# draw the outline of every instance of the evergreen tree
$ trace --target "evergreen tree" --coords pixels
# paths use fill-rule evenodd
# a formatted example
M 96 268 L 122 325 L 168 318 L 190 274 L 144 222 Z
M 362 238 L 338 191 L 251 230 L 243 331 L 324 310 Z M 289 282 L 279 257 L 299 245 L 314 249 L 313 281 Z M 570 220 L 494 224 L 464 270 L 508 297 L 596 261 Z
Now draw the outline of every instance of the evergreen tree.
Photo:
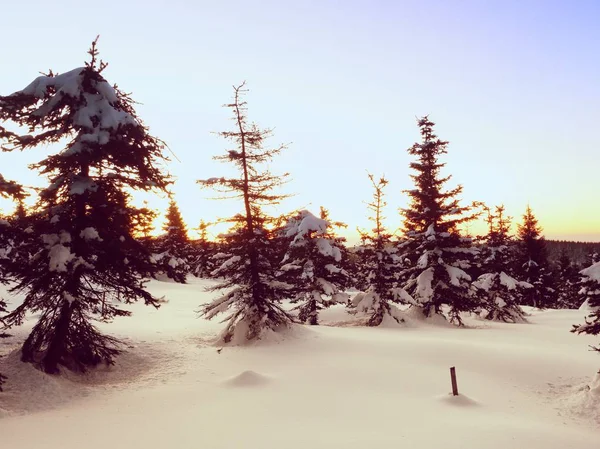
M 483 239 L 483 247 L 480 253 L 481 267 L 482 273 L 473 284 L 478 290 L 483 300 L 481 316 L 487 319 L 508 322 L 516 322 L 523 321 L 525 314 L 518 304 L 523 289 L 532 288 L 530 284 L 517 280 L 511 275 L 512 251 L 512 240 L 509 234 L 510 226 L 510 217 L 504 216 L 504 206 L 497 206 L 494 214 L 489 208 L 485 208 L 487 215 L 488 233 Z
M 328 214 L 323 208 L 319 219 L 307 210 L 301 211 L 289 221 L 286 227 L 286 236 L 291 238 L 289 248 L 282 262 L 280 280 L 289 285 L 288 289 L 292 304 L 299 304 L 295 309 L 301 322 L 317 326 L 319 311 L 336 303 L 346 303 L 349 298 L 343 291 L 347 283 L 348 275 L 341 265 L 343 254 L 343 239 L 337 237 L 331 233 L 331 223 L 328 219 Z
M 368 288 L 366 277 L 363 273 L 362 268 L 362 253 L 363 249 L 362 242 L 346 248 L 347 258 L 344 264 L 348 275 L 348 289 L 352 289 L 358 291 L 364 291 Z
M 13 217 L 17 220 L 24 220 L 27 216 L 27 211 L 25 207 L 23 199 L 19 199 L 17 203 L 17 206 L 13 215 Z
M 584 266 L 589 266 L 594 264 L 600 261 L 600 255 L 597 251 L 593 250 L 587 254 L 586 257 L 586 261 Z
M 152 237 L 152 233 L 154 230 L 154 222 L 158 215 L 157 211 L 148 207 L 148 204 L 145 200 L 143 207 L 139 209 L 139 214 L 133 218 L 133 224 L 135 232 L 135 236 L 140 240 L 149 242 L 153 240 Z
M 578 267 L 573 264 L 567 252 L 564 248 L 560 254 L 557 263 L 557 269 L 556 271 L 558 279 L 556 296 L 557 294 L 557 307 L 567 309 L 577 309 L 581 304 L 579 301 L 580 279 Z
M 174 199 L 171 197 L 166 215 L 166 222 L 163 228 L 164 234 L 158 237 L 153 243 L 154 252 L 153 259 L 156 263 L 160 271 L 165 274 L 170 278 L 180 283 L 185 283 L 187 274 L 190 270 L 188 260 L 190 249 L 190 242 L 187 234 L 187 230 L 179 209 Z
M 22 202 L 26 195 L 25 194 L 22 186 L 14 181 L 6 180 L 0 173 L 0 196 L 4 198 L 11 198 L 18 203 L 16 205 L 22 205 Z
M 425 316 L 442 313 L 442 305 L 449 305 L 449 319 L 461 325 L 460 312 L 475 311 L 478 305 L 476 299 L 472 293 L 470 276 L 464 271 L 471 266 L 476 250 L 472 245 L 471 239 L 462 237 L 459 231 L 459 226 L 473 219 L 474 215 L 466 215 L 472 208 L 460 206 L 458 196 L 462 190 L 462 185 L 450 190 L 444 190 L 444 185 L 451 177 L 440 177 L 440 170 L 445 164 L 439 162 L 438 158 L 447 152 L 448 142 L 440 140 L 434 133 L 434 123 L 426 116 L 418 120 L 422 140 L 408 149 L 409 154 L 416 157 L 417 161 L 411 162 L 410 167 L 417 173 L 411 176 L 415 183 L 415 188 L 405 192 L 410 196 L 411 202 L 409 207 L 401 211 L 404 217 L 404 228 L 406 240 L 402 246 L 404 253 L 403 258 L 408 261 L 409 267 L 402 272 L 403 286 L 422 310 Z
M 33 258 L 9 267 L 17 285 L 10 291 L 24 294 L 23 303 L 1 318 L 9 326 L 20 325 L 29 311 L 40 317 L 22 347 L 22 361 L 39 364 L 47 373 L 59 373 L 59 364 L 76 371 L 103 362 L 111 363 L 119 352 L 117 339 L 102 334 L 92 325 L 93 318 L 109 322 L 114 316 L 128 316 L 129 312 L 118 307 L 118 302 L 130 303 L 142 298 L 146 304 L 158 307 L 158 300 L 145 290 L 142 278 L 153 274 L 155 270 L 150 261 L 150 256 L 133 236 L 133 218 L 141 213 L 130 204 L 128 192 L 132 190 L 166 190 L 168 182 L 157 164 L 163 160 L 163 142 L 148 134 L 148 130 L 136 116 L 132 98 L 107 82 L 102 74 L 107 65 L 97 59 L 96 40 L 89 51 L 91 58 L 83 67 L 58 75 L 51 72 L 37 78 L 23 90 L 0 98 L 0 120 L 9 120 L 30 130 L 27 136 L 8 136 L 9 148 L 22 150 L 65 141 L 63 150 L 31 166 L 50 179 L 50 185 L 42 190 L 34 214 L 30 244 Z
M 517 263 L 515 270 L 517 276 L 533 286 L 523 292 L 523 304 L 535 307 L 549 307 L 555 304 L 555 292 L 553 285 L 552 273 L 550 269 L 547 257 L 546 243 L 545 238 L 541 235 L 542 229 L 532 211 L 529 205 L 523 217 L 523 223 L 518 226 L 517 236 L 518 238 L 518 250 Z
M 158 215 L 157 210 L 149 208 L 147 202 L 145 202 L 142 208 L 138 209 L 138 213 L 132 216 L 133 235 L 137 241 L 141 244 L 147 253 L 154 254 L 156 247 L 156 237 L 152 235 L 154 228 L 154 223 Z M 160 271 L 160 267 L 156 267 L 156 273 Z M 155 266 L 157 261 L 153 259 Z
M 367 326 L 379 326 L 389 318 L 401 322 L 397 309 L 393 308 L 393 303 L 410 302 L 407 293 L 397 286 L 398 282 L 397 274 L 400 262 L 397 248 L 392 241 L 392 235 L 386 229 L 383 223 L 383 209 L 387 204 L 384 199 L 384 189 L 389 181 L 383 177 L 376 181 L 373 175 L 369 174 L 369 178 L 374 189 L 373 200 L 366 205 L 372 215 L 368 218 L 372 221 L 374 227 L 370 232 L 359 230 L 361 238 L 359 270 L 364 278 L 364 290 L 353 298 L 351 306 L 353 313 L 365 314 L 367 318 L 366 322 Z
M 285 146 L 272 149 L 264 149 L 264 140 L 271 135 L 271 130 L 262 130 L 247 121 L 247 103 L 241 98 L 246 91 L 243 84 L 234 88 L 234 101 L 226 106 L 233 110 L 234 130 L 221 132 L 220 135 L 235 144 L 235 149 L 228 150 L 226 154 L 214 158 L 234 164 L 239 171 L 239 176 L 228 178 L 222 177 L 199 181 L 203 186 L 216 188 L 230 197 L 241 199 L 245 210 L 228 220 L 232 225 L 230 232 L 222 236 L 227 252 L 222 263 L 213 273 L 215 277 L 222 277 L 223 281 L 210 290 L 214 291 L 228 289 L 225 293 L 213 301 L 201 307 L 201 315 L 208 319 L 232 309 L 226 319 L 227 324 L 221 336 L 224 342 L 258 339 L 265 330 L 277 330 L 287 327 L 294 319 L 280 306 L 280 302 L 287 294 L 285 288 L 275 279 L 275 268 L 272 263 L 273 249 L 270 244 L 270 231 L 268 226 L 272 220 L 263 211 L 264 206 L 277 204 L 286 196 L 273 193 L 274 189 L 282 184 L 287 175 L 275 176 L 261 166 L 283 150 Z
M 187 229 L 182 217 L 178 206 L 173 198 L 171 198 L 167 211 L 166 216 L 167 221 L 163 228 L 169 240 L 172 242 L 173 246 L 185 246 L 189 241 L 187 233 Z
M 9 277 L 7 273 L 7 262 L 14 257 L 16 243 L 18 231 L 16 233 L 14 225 L 10 221 L 0 220 L 0 283 L 5 284 L 9 281 Z M 21 186 L 13 181 L 7 181 L 0 173 L 0 196 L 4 198 L 10 197 L 19 204 L 22 204 L 25 195 Z M 7 304 L 0 298 L 0 316 L 7 312 Z M 0 393 L 2 390 L 2 385 L 7 378 L 0 372 Z M 10 337 L 0 326 L 0 339 Z M 0 324 L 4 324 L 2 320 L 0 319 Z M 0 126 L 0 131 L 3 129 Z
M 580 325 L 574 325 L 571 331 L 579 334 L 583 333 L 585 334 L 596 335 L 600 334 L 600 262 L 596 262 L 590 266 L 580 271 L 582 277 L 580 294 L 580 298 L 591 312 L 585 320 L 585 323 Z M 600 351 L 600 347 L 593 347 L 596 351 Z
M 271 249 L 270 253 L 272 258 L 271 263 L 273 267 L 280 267 L 283 259 L 286 255 L 293 237 L 287 235 L 289 222 L 295 217 L 299 216 L 301 209 L 284 214 L 282 214 L 276 217 L 272 217 L 270 245 Z
M 23 228 L 25 219 L 23 202 L 26 195 L 21 185 L 13 181 L 7 181 L 0 173 L 0 197 L 5 198 L 10 198 L 16 203 L 17 207 L 15 211 L 12 215 L 0 220 L 0 283 L 6 284 L 8 280 L 7 269 L 8 261 L 18 257 L 17 253 L 23 237 Z
M 207 278 L 212 276 L 211 274 L 215 268 L 215 263 L 213 257 L 216 253 L 215 248 L 216 244 L 208 239 L 208 228 L 211 225 L 203 220 L 201 220 L 197 230 L 199 234 L 199 238 L 191 242 L 191 270 L 194 275 L 200 278 Z
M 6 313 L 7 311 L 6 307 L 6 303 L 2 300 L 0 300 L 0 314 Z M 1 393 L 3 391 L 2 386 L 3 384 L 7 379 L 6 375 L 5 377 L 0 371 L 0 391 Z M 10 336 L 6 333 L 0 330 L 0 339 L 1 339 L 9 337 Z

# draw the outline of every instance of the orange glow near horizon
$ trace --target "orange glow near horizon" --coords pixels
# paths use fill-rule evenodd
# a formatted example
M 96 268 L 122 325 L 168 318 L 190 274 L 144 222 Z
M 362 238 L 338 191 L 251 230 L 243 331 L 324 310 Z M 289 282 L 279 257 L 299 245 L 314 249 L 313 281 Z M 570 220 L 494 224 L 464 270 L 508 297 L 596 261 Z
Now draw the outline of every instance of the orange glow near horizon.
M 465 6 L 454 2 L 378 2 L 349 2 L 342 5 L 326 2 L 272 2 L 260 9 L 250 2 L 231 2 L 147 4 L 141 21 L 129 20 L 140 15 L 139 4 L 107 0 L 104 8 L 56 8 L 49 2 L 36 2 L 36 14 L 27 16 L 27 32 L 23 33 L 23 6 L 16 1 L 5 4 L 0 35 L 4 42 L 0 95 L 7 95 L 25 87 L 42 71 L 65 72 L 83 64 L 89 44 L 99 32 L 99 56 L 110 64 L 102 75 L 133 95 L 139 117 L 175 154 L 167 168 L 177 179 L 172 191 L 190 230 L 202 219 L 211 223 L 240 211 L 236 201 L 209 201 L 214 192 L 200 189 L 195 180 L 232 175 L 232 168 L 210 159 L 225 152 L 229 145 L 213 133 L 231 129 L 230 110 L 220 107 L 231 99 L 233 85 L 248 80 L 248 118 L 264 128 L 275 127 L 269 146 L 292 143 L 270 166 L 273 173 L 291 172 L 292 179 L 281 191 L 296 194 L 275 210 L 275 215 L 303 208 L 317 213 L 321 204 L 330 210 L 332 219 L 349 224 L 343 232 L 350 242 L 359 240 L 355 227 L 370 229 L 365 204 L 372 194 L 366 172 L 388 177 L 386 223 L 392 232 L 402 224 L 398 209 L 407 205 L 405 190 L 412 188 L 407 150 L 419 137 L 415 117 L 429 114 L 439 138 L 450 142 L 441 175 L 453 175 L 448 187 L 463 184 L 462 204 L 480 200 L 490 206 L 504 204 L 513 221 L 513 231 L 529 203 L 548 239 L 600 241 L 600 209 L 594 199 L 600 155 L 596 133 L 600 95 L 600 60 L 589 56 L 597 54 L 600 30 L 597 25 L 598 7 L 594 2 L 556 2 L 534 7 L 526 2 L 476 2 Z M 26 167 L 49 153 L 42 148 L 19 153 L 2 153 L 0 174 L 28 185 L 42 186 L 47 182 Z M 167 199 L 137 194 L 135 200 L 147 199 L 151 207 L 164 212 Z M 486 230 L 474 222 L 466 230 L 473 235 Z M 217 235 L 221 226 L 209 229 Z
M 596 242 L 600 242 L 600 210 L 584 208 L 577 201 L 568 201 L 568 198 L 559 198 L 563 201 L 560 205 L 548 200 L 539 205 L 531 204 L 532 210 L 543 230 L 543 234 L 547 239 Z M 349 198 L 338 192 L 332 192 L 340 195 L 342 201 L 329 200 L 321 202 L 302 202 L 304 196 L 300 193 L 284 201 L 282 205 L 276 208 L 266 209 L 269 214 L 277 215 L 305 208 L 317 214 L 321 205 L 330 210 L 332 219 L 346 223 L 348 227 L 339 229 L 338 233 L 346 238 L 349 244 L 356 244 L 359 240 L 358 228 L 368 230 L 373 226 L 368 220 L 365 202 L 370 199 L 371 192 L 365 172 L 364 178 L 359 181 L 361 192 Z M 241 211 L 241 202 L 234 200 L 213 200 L 214 192 L 199 187 L 194 180 L 183 183 L 177 181 L 173 187 L 174 195 L 188 229 L 191 238 L 197 238 L 197 234 L 194 230 L 202 220 L 209 223 L 215 223 L 222 219 Z M 399 232 L 403 221 L 398 209 L 407 206 L 408 197 L 397 188 L 398 181 L 392 178 L 385 195 L 388 205 L 385 210 L 386 224 L 390 232 Z M 146 201 L 148 206 L 159 213 L 154 223 L 155 227 L 153 235 L 160 235 L 164 222 L 164 217 L 168 204 L 167 196 L 138 192 L 134 192 L 133 197 L 135 206 L 142 206 Z M 505 203 L 507 215 L 512 217 L 512 234 L 516 233 L 517 226 L 522 220 L 522 216 L 528 203 L 524 198 L 519 203 Z M 472 236 L 482 235 L 486 233 L 485 223 L 480 218 L 464 226 L 463 232 Z M 34 176 L 29 170 L 26 177 L 12 177 L 16 180 L 37 187 L 44 186 L 44 180 Z M 229 228 L 227 222 L 211 226 L 208 230 L 209 238 L 214 239 Z M 11 214 L 15 206 L 13 200 L 0 198 L 0 214 Z M 40 154 L 9 154 L 2 157 L 22 159 L 25 155 L 31 163 Z M 408 167 L 406 167 L 402 189 L 411 188 Z M 213 170 L 217 175 L 224 168 L 223 164 L 214 164 Z M 26 200 L 26 204 L 31 206 L 37 197 L 32 193 Z M 468 203 L 465 198 L 469 191 L 466 187 L 462 196 L 464 205 Z M 10 171 L 4 175 L 10 180 Z M 481 198 L 469 198 L 470 201 Z M 452 187 L 453 178 L 449 183 Z M 450 172 L 447 166 L 445 172 Z M 292 179 L 291 186 L 295 184 Z

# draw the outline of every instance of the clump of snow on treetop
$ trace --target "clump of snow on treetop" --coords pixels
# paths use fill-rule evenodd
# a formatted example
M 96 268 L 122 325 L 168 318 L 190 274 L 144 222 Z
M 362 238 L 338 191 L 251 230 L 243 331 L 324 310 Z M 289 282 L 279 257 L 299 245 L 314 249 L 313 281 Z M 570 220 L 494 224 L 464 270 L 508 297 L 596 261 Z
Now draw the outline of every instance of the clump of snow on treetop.
M 26 87 L 22 90 L 16 93 L 17 94 L 21 93 L 27 95 L 32 95 L 41 99 L 47 94 L 50 87 L 54 87 L 63 94 L 69 94 L 74 97 L 80 91 L 81 83 L 81 73 L 86 67 L 80 67 L 53 77 L 44 75 L 38 77 Z
M 82 84 L 87 67 L 81 67 L 59 75 L 50 74 L 38 77 L 24 89 L 14 94 L 30 95 L 41 99 L 50 97 L 32 114 L 41 118 L 45 117 L 61 104 L 65 97 L 69 97 L 83 101 L 83 105 L 78 107 L 73 116 L 73 124 L 83 130 L 62 154 L 66 156 L 85 150 L 89 150 L 89 144 L 93 143 L 103 145 L 109 142 L 110 131 L 115 130 L 121 126 L 138 124 L 134 117 L 125 111 L 115 106 L 120 101 L 115 90 L 108 82 L 101 78 L 88 77 L 92 85 L 86 89 Z
M 309 233 L 314 231 L 320 234 L 322 234 L 326 232 L 329 223 L 325 220 L 317 217 L 307 210 L 301 210 L 296 217 L 290 219 L 287 224 L 285 233 L 286 237 L 295 237 L 293 242 L 297 242 Z
M 285 237 L 294 237 L 290 246 L 301 246 L 306 243 L 305 238 L 307 235 L 314 232 L 317 236 L 326 234 L 327 230 L 330 225 L 328 221 L 317 217 L 307 210 L 301 210 L 297 216 L 289 220 L 286 226 L 285 233 Z M 329 239 L 316 237 L 315 243 L 320 253 L 324 256 L 333 257 L 336 262 L 341 261 L 342 255 L 340 249 L 332 245 Z

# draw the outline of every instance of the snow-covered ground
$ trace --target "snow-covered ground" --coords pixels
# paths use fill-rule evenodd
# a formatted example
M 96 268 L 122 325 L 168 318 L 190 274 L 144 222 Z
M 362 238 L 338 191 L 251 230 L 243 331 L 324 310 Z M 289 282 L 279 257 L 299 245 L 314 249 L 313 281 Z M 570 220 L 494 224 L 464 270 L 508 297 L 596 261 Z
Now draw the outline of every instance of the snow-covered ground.
M 196 318 L 195 309 L 215 295 L 202 290 L 210 282 L 192 279 L 188 286 L 156 281 L 149 285 L 152 292 L 168 299 L 159 311 L 138 304 L 131 307 L 135 315 L 101 327 L 126 341 L 126 351 L 112 368 L 99 368 L 83 375 L 48 376 L 18 361 L 18 354 L 11 352 L 22 341 L 32 323 L 15 330 L 13 339 L 0 340 L 0 354 L 10 354 L 0 360 L 0 371 L 10 377 L 0 398 L 0 447 L 5 448 L 249 448 L 253 449 L 282 448 L 413 448 L 417 449 L 488 448 L 562 449 L 600 446 L 600 381 L 594 388 L 593 377 L 600 367 L 600 354 L 588 351 L 587 345 L 597 343 L 596 338 L 569 334 L 570 324 L 582 322 L 584 311 L 533 311 L 528 324 L 499 324 L 468 319 L 465 329 L 408 318 L 406 325 L 372 329 L 353 326 L 343 307 L 326 310 L 321 317 L 323 324 L 346 323 L 336 326 L 298 327 L 283 337 L 272 336 L 252 346 L 220 348 L 210 343 L 222 325 Z M 450 397 L 449 366 L 456 366 L 460 396 Z

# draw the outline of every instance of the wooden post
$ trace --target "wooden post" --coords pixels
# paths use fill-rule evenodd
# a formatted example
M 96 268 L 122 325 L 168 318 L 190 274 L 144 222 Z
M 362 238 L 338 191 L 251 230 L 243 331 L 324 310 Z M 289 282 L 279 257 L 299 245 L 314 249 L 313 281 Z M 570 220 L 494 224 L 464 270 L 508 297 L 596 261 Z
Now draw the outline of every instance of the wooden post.
M 456 372 L 455 367 L 451 367 L 450 370 L 451 379 L 452 387 L 452 393 L 454 396 L 458 396 L 459 394 L 457 385 Z

